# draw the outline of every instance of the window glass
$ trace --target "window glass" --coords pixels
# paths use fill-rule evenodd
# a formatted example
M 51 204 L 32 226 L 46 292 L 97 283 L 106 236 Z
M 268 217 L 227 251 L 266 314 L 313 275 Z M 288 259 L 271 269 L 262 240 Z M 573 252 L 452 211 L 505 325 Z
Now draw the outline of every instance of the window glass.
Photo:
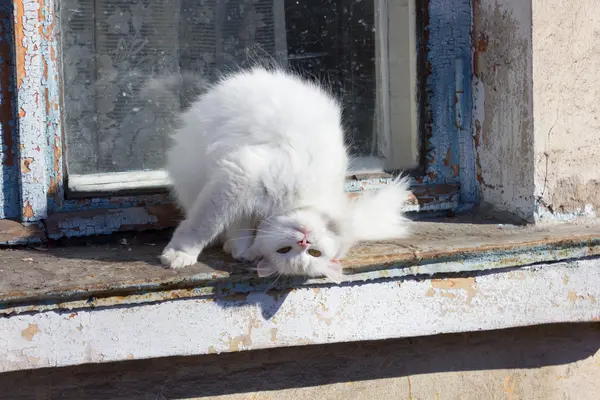
M 376 45 L 375 0 L 62 0 L 60 4 L 64 117 L 69 173 L 78 175 L 146 170 L 157 170 L 163 167 L 167 138 L 173 127 L 173 115 L 193 98 L 193 87 L 183 84 L 188 73 L 211 82 L 222 72 L 245 66 L 262 59 L 272 59 L 311 78 L 320 80 L 337 94 L 344 104 L 344 121 L 351 150 L 356 155 L 369 155 L 375 153 L 376 111 Z M 150 78 L 174 77 L 174 92 L 155 93 L 149 98 L 146 84 Z

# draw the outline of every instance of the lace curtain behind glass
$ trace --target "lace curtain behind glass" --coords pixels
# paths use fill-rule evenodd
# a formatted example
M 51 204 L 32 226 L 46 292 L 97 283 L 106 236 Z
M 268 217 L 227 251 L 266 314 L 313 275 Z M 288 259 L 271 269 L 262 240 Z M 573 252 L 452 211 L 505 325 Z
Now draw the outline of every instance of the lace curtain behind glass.
M 65 125 L 67 136 L 67 154 L 69 174 L 81 174 L 156 169 L 162 168 L 164 151 L 173 122 L 173 114 L 180 109 L 182 98 L 160 102 L 159 108 L 141 95 L 144 84 L 154 77 L 178 76 L 182 73 L 191 73 L 211 81 L 217 72 L 244 65 L 255 56 L 285 59 L 286 48 L 284 16 L 277 9 L 279 0 L 62 0 L 60 4 L 63 61 Z

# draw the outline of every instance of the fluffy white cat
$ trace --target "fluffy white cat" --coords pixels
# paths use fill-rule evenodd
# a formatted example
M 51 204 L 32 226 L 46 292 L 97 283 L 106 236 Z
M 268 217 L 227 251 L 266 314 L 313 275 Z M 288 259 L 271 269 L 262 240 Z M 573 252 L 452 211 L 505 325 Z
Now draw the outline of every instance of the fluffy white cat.
M 309 82 L 294 74 L 277 69 L 255 68 L 226 76 L 209 89 L 181 115 L 181 124 L 174 134 L 174 144 L 168 153 L 167 168 L 173 183 L 176 196 L 186 215 L 162 254 L 161 260 L 167 267 L 180 268 L 194 264 L 205 247 L 218 239 L 224 244 L 223 248 L 237 260 L 258 261 L 258 274 L 262 277 L 274 274 L 320 276 L 324 275 L 335 281 L 342 280 L 342 267 L 338 261 L 355 242 L 366 240 L 381 240 L 401 237 L 407 234 L 407 221 L 400 211 L 409 194 L 407 179 L 399 179 L 378 191 L 366 193 L 354 200 L 349 199 L 343 188 L 349 162 L 341 120 L 341 107 L 337 100 L 317 84 Z

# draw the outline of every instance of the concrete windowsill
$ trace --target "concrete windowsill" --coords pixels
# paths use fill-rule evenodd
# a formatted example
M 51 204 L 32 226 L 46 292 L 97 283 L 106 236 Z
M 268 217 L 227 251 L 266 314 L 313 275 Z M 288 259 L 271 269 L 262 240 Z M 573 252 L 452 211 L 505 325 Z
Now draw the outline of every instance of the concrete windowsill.
M 600 292 L 600 225 L 571 224 L 541 227 L 519 227 L 465 216 L 444 220 L 414 223 L 414 236 L 404 241 L 378 242 L 360 245 L 344 260 L 346 281 L 338 286 L 324 279 L 281 278 L 268 292 L 273 280 L 260 280 L 254 274 L 217 251 L 207 252 L 196 266 L 177 271 L 163 269 L 156 260 L 169 234 L 165 232 L 128 234 L 123 236 L 88 239 L 90 243 L 46 248 L 8 249 L 0 251 L 0 362 L 0 372 L 34 368 L 174 356 L 196 355 L 303 345 L 400 338 L 564 322 L 600 321 L 600 310 L 596 303 Z
M 69 245 L 1 250 L 0 255 L 0 314 L 8 315 L 23 312 L 145 303 L 171 299 L 240 294 L 269 289 L 273 292 L 303 286 L 332 286 L 327 279 L 280 278 L 273 286 L 273 279 L 260 280 L 246 265 L 240 264 L 218 250 L 209 250 L 202 255 L 197 265 L 179 270 L 170 270 L 161 268 L 158 257 L 169 236 L 169 232 L 159 231 L 92 238 Z M 366 243 L 356 247 L 343 262 L 347 283 L 414 276 L 418 277 L 498 269 L 600 255 L 600 224 L 579 223 L 541 226 L 526 226 L 508 225 L 471 216 L 463 216 L 436 220 L 413 222 L 413 236 L 404 240 Z

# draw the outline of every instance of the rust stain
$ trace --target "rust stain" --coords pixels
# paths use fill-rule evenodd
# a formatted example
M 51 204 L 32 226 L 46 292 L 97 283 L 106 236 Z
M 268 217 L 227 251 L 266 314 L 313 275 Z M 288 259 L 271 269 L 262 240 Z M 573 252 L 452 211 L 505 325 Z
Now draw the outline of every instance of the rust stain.
M 564 275 L 562 279 L 562 280 L 565 285 L 569 283 L 569 277 L 568 275 Z
M 50 183 L 48 188 L 48 192 L 49 196 L 53 196 L 55 198 L 57 197 L 59 190 L 58 180 L 53 177 L 51 178 L 50 179 Z
M 130 352 L 127 356 L 128 361 L 129 360 L 133 360 L 135 358 L 133 354 L 131 353 Z
M 55 137 L 54 141 L 53 150 L 54 159 L 53 157 L 53 169 L 55 174 L 56 175 L 50 178 L 50 184 L 48 190 L 48 194 L 58 201 L 62 197 L 60 191 L 60 183 L 62 182 L 61 165 L 62 150 L 59 139 Z
M 455 176 L 459 176 L 459 165 L 455 164 L 453 166 L 452 164 L 452 168 L 454 175 Z
M 21 109 L 20 107 L 18 116 L 21 118 L 25 117 L 26 116 L 26 112 L 22 107 Z
M 47 82 L 48 76 L 48 64 L 46 59 L 44 58 L 42 59 L 43 65 L 43 77 Z M 48 93 L 48 92 L 46 88 L 46 97 Z
M 27 218 L 32 218 L 36 215 L 35 214 L 31 205 L 29 202 L 30 201 L 25 201 L 25 205 L 23 208 L 23 216 Z
M 449 147 L 444 158 L 443 159 L 443 163 L 445 166 L 449 166 L 450 165 L 451 155 L 451 150 Z
M 34 158 L 30 157 L 26 157 L 28 158 L 23 158 L 21 161 L 21 172 L 25 174 L 31 172 L 31 170 L 30 165 L 34 162 Z
M 217 352 L 214 346 L 210 345 L 208 350 L 208 354 L 217 354 Z
M 436 289 L 445 290 L 457 290 L 455 289 L 464 290 L 467 292 L 467 304 L 471 303 L 472 298 L 476 296 L 476 279 L 473 277 L 469 278 L 442 279 L 433 279 L 431 282 L 432 288 Z
M 277 340 L 277 333 L 278 329 L 276 328 L 271 328 L 270 332 L 271 336 L 271 340 L 272 342 L 276 342 Z
M 314 288 L 312 289 L 315 294 L 318 294 L 320 291 L 320 289 L 318 288 Z
M 24 28 L 23 23 L 24 13 L 22 0 L 13 2 L 14 6 L 15 20 L 14 28 L 15 40 L 16 65 L 17 87 L 20 88 L 26 75 L 25 64 L 26 49 L 23 45 L 24 37 Z
M 21 332 L 21 336 L 26 340 L 31 342 L 33 338 L 37 333 L 41 332 L 36 324 L 29 324 L 28 327 Z
M 53 147 L 54 159 L 53 167 L 55 172 L 59 172 L 60 170 L 60 162 L 62 155 L 62 150 L 58 138 L 55 138 Z
M 474 43 L 474 51 L 472 63 L 473 67 L 473 72 L 475 76 L 479 76 L 479 54 L 484 52 L 487 48 L 487 40 L 481 32 L 481 9 L 480 0 L 472 0 L 472 4 L 473 26 L 471 36 L 471 42 Z
M 426 293 L 426 296 L 429 297 L 433 297 L 435 294 L 435 290 L 433 288 L 429 288 Z

